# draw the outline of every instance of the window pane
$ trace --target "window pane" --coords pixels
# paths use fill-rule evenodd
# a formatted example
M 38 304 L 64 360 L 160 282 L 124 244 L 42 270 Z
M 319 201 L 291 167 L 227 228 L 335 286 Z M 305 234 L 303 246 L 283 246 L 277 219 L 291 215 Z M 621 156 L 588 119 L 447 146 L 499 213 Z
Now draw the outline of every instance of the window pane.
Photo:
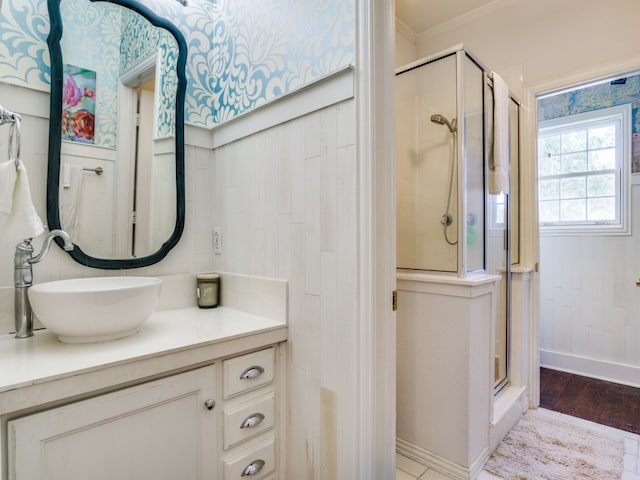
M 560 135 L 553 135 L 555 136 L 550 136 L 539 138 L 538 147 L 538 153 L 539 157 L 551 155 L 556 155 L 560 153 Z
M 539 174 L 541 176 L 556 175 L 561 174 L 561 156 L 557 155 L 549 156 L 540 157 L 538 162 Z
M 540 201 L 539 217 L 540 215 L 539 222 L 557 222 L 560 220 L 559 215 L 559 201 Z
M 561 179 L 561 199 L 574 198 L 584 198 L 586 195 L 586 177 L 575 177 L 573 178 L 565 178 Z
M 586 199 L 578 199 L 576 200 L 565 200 L 561 202 L 561 210 L 560 215 L 561 221 L 573 222 L 584 221 L 586 220 Z
M 587 180 L 587 191 L 589 197 L 616 196 L 616 183 L 615 174 L 602 174 L 600 175 L 596 175 L 590 176 Z
M 583 153 L 566 154 L 562 156 L 562 173 L 576 173 L 585 172 L 587 169 L 587 156 L 586 152 L 581 152 Z
M 616 163 L 615 148 L 610 148 L 606 149 L 591 151 L 589 153 L 589 171 L 593 171 L 609 169 L 616 169 Z
M 587 200 L 588 218 L 589 221 L 599 221 L 616 220 L 616 206 L 615 197 L 607 197 L 605 198 L 595 198 Z
M 615 146 L 615 125 L 611 125 L 603 127 L 589 129 L 588 136 L 589 136 L 589 140 L 588 144 L 590 149 L 602 148 Z
M 553 179 L 551 180 L 541 180 L 539 183 L 539 196 L 541 200 L 555 200 L 559 199 L 560 184 L 559 179 Z
M 579 151 L 583 151 L 587 149 L 587 131 L 585 130 L 563 134 L 561 142 L 562 144 L 562 152 L 565 153 L 575 152 Z
M 495 217 L 495 224 L 498 225 L 503 225 L 505 222 L 505 205 L 503 204 L 496 204 Z

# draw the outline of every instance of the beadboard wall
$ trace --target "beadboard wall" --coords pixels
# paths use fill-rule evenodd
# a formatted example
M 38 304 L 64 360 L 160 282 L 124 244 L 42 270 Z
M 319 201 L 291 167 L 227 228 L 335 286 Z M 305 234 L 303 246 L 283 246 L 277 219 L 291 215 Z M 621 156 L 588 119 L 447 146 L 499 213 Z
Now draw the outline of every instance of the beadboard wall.
M 214 171 L 213 198 L 210 207 L 214 225 L 222 227 L 223 254 L 214 257 L 215 270 L 285 279 L 289 282 L 289 309 L 288 376 L 289 390 L 287 478 L 349 478 L 355 451 L 354 421 L 357 417 L 356 380 L 357 338 L 355 329 L 357 262 L 357 207 L 355 139 L 355 112 L 353 99 L 342 102 L 223 146 L 214 150 Z
M 540 297 L 541 365 L 640 387 L 640 288 L 635 285 L 635 280 L 640 274 L 640 252 L 638 248 L 638 229 L 640 225 L 640 209 L 632 208 L 640 203 L 640 185 L 632 185 L 631 190 L 631 236 L 540 236 Z

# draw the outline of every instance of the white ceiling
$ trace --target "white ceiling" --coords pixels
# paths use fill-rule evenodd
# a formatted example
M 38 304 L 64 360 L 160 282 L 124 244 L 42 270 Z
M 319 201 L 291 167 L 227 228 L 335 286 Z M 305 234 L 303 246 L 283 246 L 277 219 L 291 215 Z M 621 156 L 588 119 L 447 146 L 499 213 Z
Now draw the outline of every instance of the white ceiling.
M 395 6 L 396 10 L 396 17 L 416 34 L 422 33 L 438 25 L 470 11 L 484 6 L 496 0 L 396 0 Z

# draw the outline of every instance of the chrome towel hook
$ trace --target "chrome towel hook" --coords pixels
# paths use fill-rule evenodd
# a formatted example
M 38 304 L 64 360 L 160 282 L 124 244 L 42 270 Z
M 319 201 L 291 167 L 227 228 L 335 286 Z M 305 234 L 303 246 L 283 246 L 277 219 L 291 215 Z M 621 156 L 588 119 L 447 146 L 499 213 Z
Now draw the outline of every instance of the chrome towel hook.
M 9 141 L 8 148 L 9 160 L 13 159 L 15 163 L 16 169 L 19 167 L 20 157 L 21 134 L 20 131 L 20 117 L 17 115 L 15 115 L 14 120 L 11 124 L 9 135 Z M 13 147 L 15 144 L 15 158 L 13 155 Z

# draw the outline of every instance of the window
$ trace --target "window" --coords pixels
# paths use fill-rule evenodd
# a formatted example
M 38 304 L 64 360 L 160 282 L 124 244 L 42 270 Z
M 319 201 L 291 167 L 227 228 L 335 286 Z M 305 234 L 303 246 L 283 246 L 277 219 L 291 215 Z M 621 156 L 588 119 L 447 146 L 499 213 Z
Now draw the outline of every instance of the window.
M 505 228 L 506 199 L 506 195 L 501 192 L 499 193 L 490 195 L 490 225 L 492 230 L 501 230 Z
M 542 233 L 558 233 L 623 234 L 628 233 L 627 209 L 630 144 L 630 105 L 626 104 L 540 123 L 538 139 L 538 176 L 539 220 Z

